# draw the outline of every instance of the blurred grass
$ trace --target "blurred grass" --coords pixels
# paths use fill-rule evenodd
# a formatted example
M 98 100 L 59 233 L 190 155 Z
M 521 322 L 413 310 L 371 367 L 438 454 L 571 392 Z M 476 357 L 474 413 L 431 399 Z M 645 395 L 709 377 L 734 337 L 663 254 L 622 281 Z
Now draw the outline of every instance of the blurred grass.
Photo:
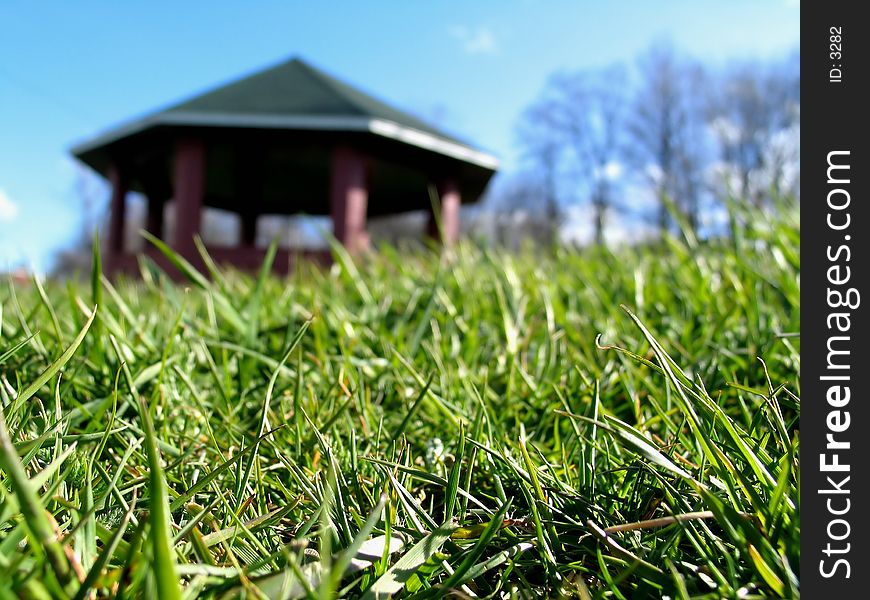
M 387 247 L 357 264 L 340 251 L 329 271 L 304 266 L 286 279 L 216 270 L 209 281 L 192 273 L 188 285 L 174 285 L 151 264 L 144 263 L 142 280 L 110 282 L 101 275 L 97 253 L 90 283 L 6 285 L 0 294 L 0 597 L 359 597 L 468 595 L 571 596 L 579 598 L 798 597 L 799 525 L 800 228 L 796 209 L 784 208 L 775 216 L 743 212 L 730 238 L 698 242 L 692 235 L 634 248 L 539 251 L 516 255 L 464 245 L 445 253 Z

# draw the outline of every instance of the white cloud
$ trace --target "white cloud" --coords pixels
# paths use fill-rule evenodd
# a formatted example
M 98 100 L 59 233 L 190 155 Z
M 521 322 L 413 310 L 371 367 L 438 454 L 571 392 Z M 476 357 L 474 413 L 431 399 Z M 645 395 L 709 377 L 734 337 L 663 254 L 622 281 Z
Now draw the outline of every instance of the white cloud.
M 13 221 L 17 217 L 19 209 L 18 205 L 10 199 L 4 190 L 0 189 L 0 223 L 9 222 Z
M 609 181 L 614 181 L 619 179 L 623 172 L 623 167 L 621 163 L 614 161 L 610 161 L 602 168 L 596 167 L 594 170 L 594 175 L 597 180 L 603 178 Z
M 459 41 L 464 51 L 469 54 L 494 54 L 499 50 L 498 42 L 494 33 L 488 28 L 484 26 L 473 28 L 459 25 L 455 25 L 450 28 L 449 32 L 452 37 Z

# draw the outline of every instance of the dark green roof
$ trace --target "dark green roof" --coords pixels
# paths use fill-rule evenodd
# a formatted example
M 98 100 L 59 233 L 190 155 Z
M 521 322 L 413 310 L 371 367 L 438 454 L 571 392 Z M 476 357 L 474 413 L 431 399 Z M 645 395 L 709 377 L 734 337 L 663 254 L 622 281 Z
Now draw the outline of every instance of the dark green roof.
M 423 121 L 313 67 L 298 58 L 294 59 L 235 81 L 113 130 L 75 148 L 72 152 L 78 156 L 155 126 L 256 127 L 343 131 L 367 131 L 494 169 L 498 163 L 495 158 L 474 148 L 468 144 L 430 126 Z
M 277 66 L 261 71 L 198 96 L 167 109 L 165 113 L 207 112 L 211 113 L 264 115 L 357 116 L 387 119 L 403 125 L 431 133 L 458 143 L 464 143 L 440 132 L 413 116 L 396 109 L 373 97 L 311 66 L 298 58 L 294 58 Z

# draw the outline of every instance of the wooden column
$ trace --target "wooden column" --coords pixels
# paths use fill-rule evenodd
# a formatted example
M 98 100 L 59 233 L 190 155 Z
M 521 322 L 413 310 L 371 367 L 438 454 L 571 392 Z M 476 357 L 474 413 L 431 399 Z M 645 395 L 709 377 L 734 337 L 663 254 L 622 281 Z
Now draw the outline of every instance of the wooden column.
M 118 163 L 111 163 L 107 175 L 111 188 L 109 231 L 107 237 L 107 264 L 111 272 L 113 259 L 124 253 L 124 230 L 126 214 L 126 197 L 129 186 L 129 182 L 127 174 Z
M 456 181 L 451 178 L 445 178 L 439 182 L 437 188 L 439 200 L 440 224 L 433 209 L 430 209 L 427 230 L 429 236 L 447 246 L 455 244 L 459 240 L 460 226 L 460 217 L 461 197 L 459 187 Z
M 236 199 L 239 204 L 240 230 L 240 246 L 252 248 L 256 246 L 257 221 L 263 208 L 264 184 L 264 164 L 267 156 L 261 140 L 253 140 L 241 148 L 236 158 L 237 172 Z
M 163 239 L 163 231 L 164 199 L 160 196 L 148 194 L 147 197 L 147 207 L 146 230 L 159 239 Z
M 247 247 L 256 247 L 256 229 L 258 214 L 252 211 L 247 211 L 240 214 L 241 222 L 241 226 L 240 245 Z
M 195 257 L 197 253 L 194 243 L 194 237 L 200 233 L 201 215 L 205 190 L 205 148 L 201 140 L 193 139 L 182 139 L 177 142 L 175 150 L 174 173 L 174 187 L 175 213 L 176 217 L 174 247 L 181 255 L 187 258 Z
M 331 211 L 334 235 L 351 253 L 363 251 L 368 247 L 369 240 L 366 225 L 368 195 L 367 166 L 365 157 L 353 150 L 346 148 L 337 148 L 332 152 Z

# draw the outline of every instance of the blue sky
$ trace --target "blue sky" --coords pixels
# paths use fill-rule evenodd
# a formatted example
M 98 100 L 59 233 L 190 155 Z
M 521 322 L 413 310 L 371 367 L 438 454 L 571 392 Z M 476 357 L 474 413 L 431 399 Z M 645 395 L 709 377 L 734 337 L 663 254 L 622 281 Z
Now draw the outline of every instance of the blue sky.
M 514 132 L 518 113 L 537 96 L 549 74 L 557 70 L 598 67 L 621 61 L 630 62 L 652 42 L 669 37 L 677 48 L 705 62 L 722 65 L 734 59 L 783 57 L 799 46 L 799 0 L 668 0 L 568 1 L 500 0 L 408 2 L 266 1 L 248 3 L 213 0 L 209 2 L 46 1 L 4 0 L 0 4 L 0 272 L 18 265 L 46 269 L 53 253 L 80 234 L 83 194 L 103 203 L 101 188 L 88 187 L 67 150 L 75 143 L 120 122 L 296 55 L 399 106 L 427 117 L 498 155 L 508 171 L 515 165 Z

